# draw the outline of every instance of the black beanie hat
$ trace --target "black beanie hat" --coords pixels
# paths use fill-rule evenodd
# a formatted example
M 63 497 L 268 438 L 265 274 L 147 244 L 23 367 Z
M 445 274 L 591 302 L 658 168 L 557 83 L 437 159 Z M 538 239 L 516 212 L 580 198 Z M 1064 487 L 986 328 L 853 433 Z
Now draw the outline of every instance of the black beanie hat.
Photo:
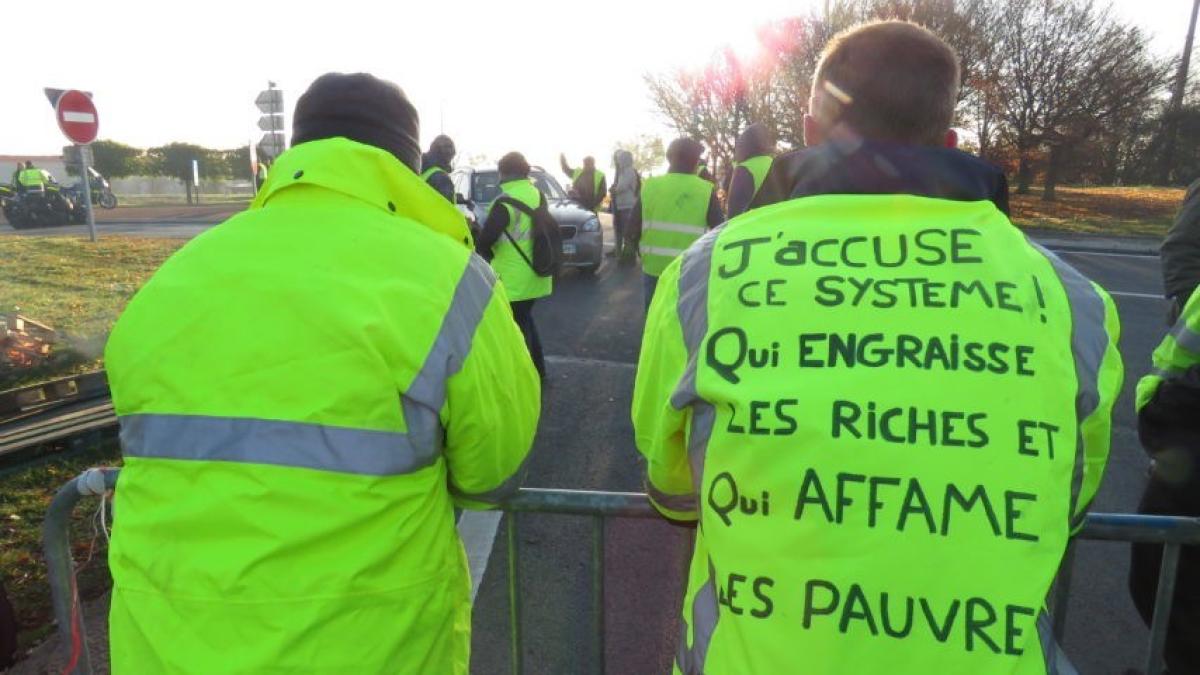
M 292 145 L 328 138 L 343 137 L 388 151 L 413 171 L 420 171 L 419 128 L 418 114 L 399 86 L 366 73 L 328 73 L 316 79 L 298 100 L 294 111 Z

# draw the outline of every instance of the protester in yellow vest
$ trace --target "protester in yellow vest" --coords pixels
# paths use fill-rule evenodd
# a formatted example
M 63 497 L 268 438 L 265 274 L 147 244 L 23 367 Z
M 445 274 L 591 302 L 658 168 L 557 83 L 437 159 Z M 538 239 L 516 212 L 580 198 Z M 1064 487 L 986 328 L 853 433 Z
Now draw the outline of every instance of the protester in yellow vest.
M 51 173 L 45 170 L 35 167 L 31 160 L 25 161 L 25 168 L 19 172 L 18 177 L 19 187 L 27 189 L 41 189 L 56 182 Z
M 735 145 L 734 155 L 735 167 L 730 182 L 727 203 L 727 217 L 731 219 L 748 210 L 751 202 L 761 187 L 773 161 L 774 142 L 767 127 L 759 122 L 747 127 L 739 137 Z
M 553 288 L 553 277 L 540 276 L 533 270 L 533 223 L 530 217 L 510 205 L 497 201 L 492 204 L 477 241 L 477 252 L 491 263 L 504 287 L 512 304 L 513 316 L 524 335 L 528 352 L 544 382 L 545 368 L 542 347 L 532 312 L 536 300 L 550 295 Z M 530 166 L 521 153 L 511 152 L 502 157 L 498 165 L 501 196 L 508 196 L 535 210 L 545 198 L 529 178 Z
M 638 202 L 634 208 L 627 235 L 631 244 L 637 246 L 642 257 L 644 296 L 645 306 L 649 307 L 659 276 L 669 263 L 679 255 L 710 228 L 717 226 L 724 218 L 713 184 L 696 175 L 697 163 L 704 149 L 699 143 L 689 138 L 678 138 L 669 145 L 667 153 L 669 169 L 666 175 L 645 179 Z
M 452 139 L 445 135 L 438 135 L 431 143 L 429 151 L 423 155 L 421 163 L 422 167 L 421 177 L 435 190 L 452 204 L 456 202 L 453 184 L 449 174 L 456 151 L 455 145 Z
M 1200 291 L 1193 291 L 1190 298 L 1182 300 L 1177 323 L 1154 352 L 1151 372 L 1137 383 L 1138 437 L 1153 463 L 1138 509 L 1142 514 L 1200 517 L 1200 353 Z M 1164 652 L 1167 670 L 1171 673 L 1200 673 L 1200 551 L 1195 547 L 1182 547 Z M 1155 608 L 1163 548 L 1161 544 L 1135 543 L 1132 547 L 1129 582 L 1132 599 L 1147 626 L 1151 625 Z
M 598 210 L 608 190 L 605 173 L 595 166 L 595 159 L 591 156 L 584 157 L 582 168 L 571 168 L 564 155 L 560 153 L 560 165 L 565 174 L 570 177 L 572 183 L 571 194 L 585 208 L 592 211 Z
M 859 27 L 832 39 L 817 66 L 805 141 L 830 163 L 865 152 L 880 167 L 874 192 L 862 183 L 833 184 L 736 217 L 699 240 L 663 272 L 647 321 L 633 401 L 633 423 L 652 501 L 667 519 L 699 525 L 684 601 L 675 673 L 716 675 L 739 673 L 1020 675 L 1070 672 L 1054 641 L 1045 602 L 1070 537 L 1078 529 L 1099 485 L 1110 443 L 1111 409 L 1122 382 L 1117 313 L 1108 295 L 1058 258 L 1028 241 L 989 197 L 1003 175 L 982 161 L 954 150 L 950 128 L 959 80 L 957 56 L 937 36 L 913 23 L 887 22 Z M 898 174 L 912 181 L 904 187 L 887 179 Z
M 511 356 L 523 347 L 504 290 L 470 248 L 464 218 L 418 178 L 417 113 L 398 86 L 365 74 L 320 76 L 296 103 L 293 147 L 277 159 L 272 176 L 249 209 L 199 236 L 175 253 L 134 297 L 114 327 L 105 354 L 124 455 L 110 558 L 114 587 L 110 617 L 113 673 L 468 673 L 470 639 L 470 585 L 464 552 L 455 530 L 454 506 L 486 508 L 516 490 L 537 424 L 540 401 L 536 373 L 529 361 Z

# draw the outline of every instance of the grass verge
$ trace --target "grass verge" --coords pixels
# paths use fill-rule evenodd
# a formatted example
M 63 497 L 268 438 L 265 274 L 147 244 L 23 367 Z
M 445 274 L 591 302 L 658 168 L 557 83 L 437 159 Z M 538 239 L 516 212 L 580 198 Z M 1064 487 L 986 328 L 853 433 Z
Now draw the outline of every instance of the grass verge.
M 109 236 L 93 244 L 85 238 L 59 236 L 41 237 L 13 237 L 0 237 L 0 313 L 17 312 L 47 324 L 59 331 L 60 340 L 47 363 L 37 368 L 21 371 L 0 372 L 0 390 L 98 367 L 105 338 L 117 316 L 134 293 L 170 254 L 187 242 L 181 239 Z
M 1167 232 L 1184 197 L 1185 190 L 1181 188 L 1143 187 L 1058 187 L 1056 202 L 1045 202 L 1039 189 L 1025 195 L 1013 194 L 1010 199 L 1013 221 L 1020 227 L 1069 233 L 1113 236 L 1162 237 Z

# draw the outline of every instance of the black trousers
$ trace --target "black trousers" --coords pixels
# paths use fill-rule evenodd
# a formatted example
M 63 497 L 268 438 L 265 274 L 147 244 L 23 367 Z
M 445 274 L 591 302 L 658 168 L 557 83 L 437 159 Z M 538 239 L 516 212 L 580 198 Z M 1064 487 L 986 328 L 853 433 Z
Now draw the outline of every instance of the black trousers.
M 544 381 L 546 376 L 543 352 L 532 312 L 535 300 L 531 299 L 510 303 L 515 321 L 523 334 L 529 352 L 540 378 Z
M 1200 547 L 1184 547 L 1181 553 L 1165 651 L 1166 666 L 1170 673 L 1200 673 Z M 1129 587 L 1134 604 L 1148 627 L 1152 621 L 1163 548 L 1160 544 L 1132 544 Z M 1191 481 L 1182 486 L 1173 486 L 1156 479 L 1152 475 L 1146 487 L 1137 511 L 1142 514 L 1165 515 L 1200 516 L 1200 486 Z

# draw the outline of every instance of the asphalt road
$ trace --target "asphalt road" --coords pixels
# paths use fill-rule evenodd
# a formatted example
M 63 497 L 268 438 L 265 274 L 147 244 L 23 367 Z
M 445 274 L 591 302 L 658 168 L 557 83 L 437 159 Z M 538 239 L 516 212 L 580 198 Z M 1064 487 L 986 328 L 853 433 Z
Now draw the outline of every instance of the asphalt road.
M 549 360 L 550 383 L 527 486 L 629 491 L 640 490 L 640 466 L 628 413 L 643 316 L 639 270 L 606 264 L 593 281 L 571 275 L 557 283 L 554 295 L 534 309 Z M 689 543 L 685 533 L 664 523 L 614 520 L 608 525 L 606 547 L 606 651 L 609 673 L 667 673 L 678 630 L 676 616 Z M 522 514 L 519 528 L 525 671 L 535 673 L 588 673 L 595 622 L 591 600 L 592 524 L 587 518 Z M 1095 510 L 1125 512 L 1135 509 L 1148 463 L 1136 441 L 1132 395 L 1137 379 L 1147 372 L 1150 354 L 1166 330 L 1158 259 L 1146 256 L 1064 252 L 1061 256 L 1114 294 L 1124 327 L 1120 345 L 1127 371 L 1123 393 L 1117 404 L 1113 450 Z M 1117 674 L 1144 664 L 1147 635 L 1125 591 L 1129 547 L 1117 544 L 1083 543 L 1078 550 L 1065 649 L 1082 674 Z M 505 525 L 501 523 L 474 609 L 473 673 L 506 673 L 510 662 Z

